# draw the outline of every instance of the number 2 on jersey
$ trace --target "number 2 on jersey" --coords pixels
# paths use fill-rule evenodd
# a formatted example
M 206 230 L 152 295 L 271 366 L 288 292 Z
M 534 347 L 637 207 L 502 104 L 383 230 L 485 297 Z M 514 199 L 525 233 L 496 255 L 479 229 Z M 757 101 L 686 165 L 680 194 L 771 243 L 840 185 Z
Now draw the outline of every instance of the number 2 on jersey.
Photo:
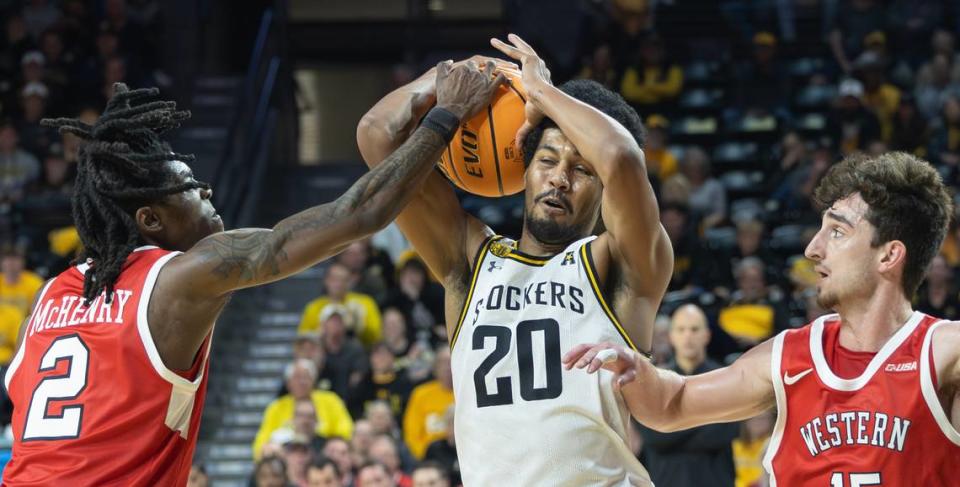
M 60 415 L 48 415 L 48 410 L 52 401 L 65 401 L 75 399 L 85 388 L 87 380 L 89 349 L 79 336 L 75 334 L 56 338 L 43 355 L 39 369 L 41 373 L 55 369 L 61 360 L 68 360 L 68 368 L 65 374 L 44 377 L 35 388 L 27 413 L 22 441 L 37 440 L 72 439 L 79 437 L 83 409 L 83 405 L 64 406 Z
M 524 320 L 516 326 L 517 340 L 517 356 L 521 398 L 526 401 L 531 401 L 557 398 L 562 392 L 562 379 L 559 323 L 554 319 Z M 478 408 L 513 404 L 512 376 L 497 377 L 495 381 L 497 393 L 489 393 L 486 383 L 486 377 L 495 365 L 508 356 L 510 351 L 512 330 L 505 326 L 482 325 L 476 327 L 473 334 L 472 350 L 483 350 L 487 338 L 493 338 L 495 342 L 494 350 L 481 362 L 474 374 Z M 544 352 L 545 386 L 535 387 L 534 344 L 534 332 L 543 332 Z

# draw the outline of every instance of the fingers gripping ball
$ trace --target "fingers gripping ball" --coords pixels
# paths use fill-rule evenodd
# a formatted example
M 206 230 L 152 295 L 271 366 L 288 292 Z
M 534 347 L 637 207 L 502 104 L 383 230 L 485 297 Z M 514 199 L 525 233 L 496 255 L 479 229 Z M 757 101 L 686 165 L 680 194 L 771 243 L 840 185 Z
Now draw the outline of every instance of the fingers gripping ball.
M 524 165 L 522 153 L 513 140 L 525 119 L 524 109 L 526 94 L 520 82 L 520 72 L 506 67 L 498 67 L 496 71 L 506 74 L 509 82 L 499 87 L 489 106 L 471 119 L 464 121 L 441 158 L 440 169 L 450 181 L 463 190 L 480 196 L 497 197 L 518 193 L 524 189 Z

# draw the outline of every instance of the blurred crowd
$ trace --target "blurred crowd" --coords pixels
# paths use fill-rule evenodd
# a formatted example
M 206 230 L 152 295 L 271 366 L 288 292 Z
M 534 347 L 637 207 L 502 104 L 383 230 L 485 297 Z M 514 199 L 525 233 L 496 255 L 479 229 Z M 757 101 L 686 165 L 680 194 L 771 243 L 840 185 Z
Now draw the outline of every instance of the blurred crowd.
M 655 361 L 684 375 L 718 368 L 781 330 L 801 326 L 824 312 L 815 301 L 816 274 L 802 250 L 820 222 L 811 196 L 821 176 L 838 160 L 853 153 L 910 152 L 931 161 L 953 187 L 960 183 L 960 0 L 503 0 L 506 25 L 542 51 L 557 83 L 576 77 L 593 79 L 622 94 L 639 111 L 647 127 L 646 162 L 661 205 L 661 218 L 675 249 L 674 275 L 655 326 Z M 255 465 L 251 486 L 456 486 L 459 481 L 442 289 L 393 227 L 371 240 L 355 243 L 324 267 L 321 294 L 305 306 L 282 389 L 266 410 L 252 449 Z M 10 361 L 19 324 L 43 278 L 64 269 L 80 244 L 70 225 L 69 201 L 78 141 L 38 125 L 41 117 L 77 116 L 89 122 L 101 111 L 112 82 L 162 86 L 169 81 L 154 63 L 158 30 L 155 1 L 111 0 L 99 2 L 30 0 L 2 10 L 5 29 L 0 44 L 0 236 L 0 365 Z M 772 412 L 745 422 L 664 434 L 637 425 L 632 445 L 658 485 L 765 486 L 760 461 L 773 425 Z M 960 227 L 955 222 L 914 301 L 916 309 L 950 319 L 960 318 Z M 464 204 L 508 235 L 520 225 L 515 201 L 464 198 Z M 191 476 L 191 485 L 205 485 L 206 475 L 198 464 Z

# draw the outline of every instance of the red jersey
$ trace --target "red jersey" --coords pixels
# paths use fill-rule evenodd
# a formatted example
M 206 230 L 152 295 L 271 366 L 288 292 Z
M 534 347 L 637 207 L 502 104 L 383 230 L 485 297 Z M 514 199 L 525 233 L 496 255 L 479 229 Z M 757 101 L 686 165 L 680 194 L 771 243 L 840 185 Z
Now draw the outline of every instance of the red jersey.
M 771 475 L 771 486 L 789 487 L 803 485 L 820 487 L 919 486 L 931 487 L 957 485 L 954 469 L 960 460 L 960 434 L 953 428 L 937 397 L 936 376 L 930 344 L 932 333 L 940 320 L 915 311 L 910 319 L 873 357 L 859 376 L 851 379 L 840 378 L 834 371 L 853 368 L 827 362 L 824 345 L 839 346 L 840 321 L 838 315 L 827 315 L 800 329 L 787 331 L 774 338 L 771 369 L 778 410 L 776 425 L 763 465 Z M 851 355 L 829 353 L 838 361 Z
M 148 327 L 147 311 L 152 290 L 162 266 L 179 253 L 143 246 L 129 255 L 116 282 L 114 297 L 109 304 L 101 294 L 88 306 L 81 306 L 85 265 L 70 268 L 45 285 L 23 334 L 22 343 L 4 378 L 14 409 L 12 418 L 13 454 L 3 473 L 3 485 L 138 486 L 183 486 L 186 482 L 196 444 L 207 380 L 209 336 L 186 379 L 163 365 Z

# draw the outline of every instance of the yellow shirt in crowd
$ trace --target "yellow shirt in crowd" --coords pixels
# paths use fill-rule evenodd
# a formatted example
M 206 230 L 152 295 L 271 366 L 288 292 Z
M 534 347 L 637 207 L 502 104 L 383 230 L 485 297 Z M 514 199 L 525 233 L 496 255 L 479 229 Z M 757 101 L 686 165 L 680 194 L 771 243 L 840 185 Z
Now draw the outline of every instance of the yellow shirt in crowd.
M 345 323 L 348 329 L 354 327 L 355 336 L 368 348 L 381 339 L 381 317 L 379 309 L 373 298 L 365 294 L 349 292 L 345 297 L 343 304 L 353 315 L 347 320 L 352 322 Z M 332 303 L 329 297 L 322 296 L 308 303 L 304 310 L 297 333 L 321 332 L 320 316 L 324 308 Z
M 404 440 L 411 452 L 418 460 L 422 460 L 429 445 L 433 442 L 446 437 L 446 423 L 445 414 L 448 407 L 454 403 L 454 396 L 452 390 L 446 389 L 437 381 L 430 381 L 415 388 L 412 393 L 403 418 L 403 432 Z
M 26 315 L 17 308 L 13 306 L 5 304 L 0 304 L 0 365 L 7 365 L 11 361 L 14 354 L 17 337 L 20 327 Z
M 642 73 L 635 67 L 628 68 L 625 72 L 621 84 L 621 93 L 626 100 L 632 103 L 645 105 L 665 102 L 679 95 L 683 85 L 683 72 L 679 66 L 674 65 L 668 68 L 665 73 L 660 67 L 644 67 Z
M 36 294 L 45 282 L 35 273 L 28 271 L 23 271 L 17 281 L 11 284 L 0 274 L 0 304 L 4 304 L 11 305 L 17 308 L 25 315 L 31 312 L 30 307 Z
M 863 100 L 865 105 L 873 110 L 879 120 L 881 127 L 881 135 L 883 140 L 888 143 L 891 141 L 893 128 L 893 120 L 899 106 L 901 94 L 899 89 L 893 85 L 889 84 L 883 84 L 878 89 L 873 92 L 868 92 L 864 93 Z
M 317 413 L 318 421 L 316 431 L 317 435 L 326 438 L 336 436 L 349 440 L 352 435 L 353 421 L 342 400 L 337 394 L 328 391 L 314 390 L 310 394 Z M 292 428 L 296 401 L 291 394 L 287 394 L 271 402 L 264 411 L 263 420 L 254 440 L 253 447 L 254 460 L 259 460 L 261 451 L 275 431 L 284 427 Z
M 765 453 L 766 448 L 769 438 L 763 438 L 748 442 L 738 438 L 732 442 L 732 449 L 736 472 L 735 487 L 752 487 L 758 482 L 763 474 L 762 457 Z

